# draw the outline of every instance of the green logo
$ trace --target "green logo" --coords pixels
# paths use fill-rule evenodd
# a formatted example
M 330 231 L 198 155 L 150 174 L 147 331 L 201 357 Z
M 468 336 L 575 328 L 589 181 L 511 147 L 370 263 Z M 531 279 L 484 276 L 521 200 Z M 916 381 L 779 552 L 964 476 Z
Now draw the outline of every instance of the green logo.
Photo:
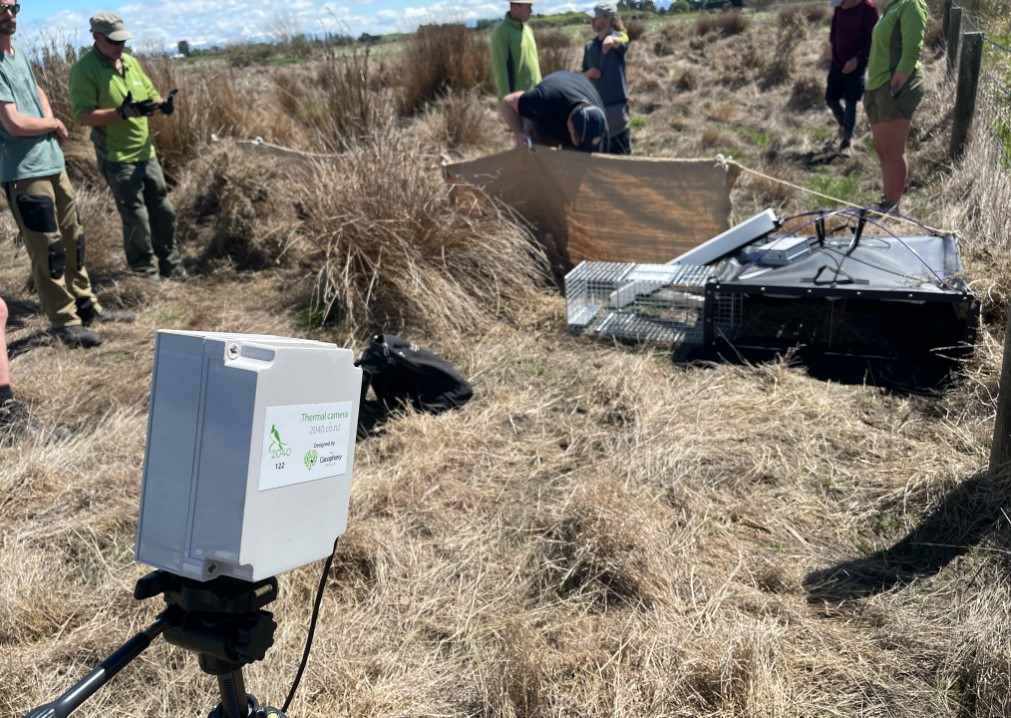
M 272 424 L 270 432 L 272 440 L 268 448 L 268 452 L 273 459 L 290 456 L 291 452 L 286 443 L 282 442 L 280 435 L 275 425 Z
M 307 469 L 307 470 L 311 471 L 318 461 L 318 452 L 314 449 L 306 452 L 304 459 L 304 463 Z

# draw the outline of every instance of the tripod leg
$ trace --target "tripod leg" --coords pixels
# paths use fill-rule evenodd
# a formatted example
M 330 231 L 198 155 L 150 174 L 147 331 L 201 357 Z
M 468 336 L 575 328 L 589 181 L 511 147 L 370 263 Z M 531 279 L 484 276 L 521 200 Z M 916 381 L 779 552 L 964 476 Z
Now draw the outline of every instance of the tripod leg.
M 134 636 L 103 661 L 85 677 L 60 697 L 51 703 L 36 708 L 27 714 L 24 718 L 64 718 L 74 710 L 149 646 L 152 640 L 164 630 L 166 624 L 163 614 L 156 621 L 142 631 Z
M 217 676 L 221 701 L 221 706 L 226 718 L 245 718 L 249 713 L 249 705 L 245 689 L 243 676 L 241 668 L 230 673 Z

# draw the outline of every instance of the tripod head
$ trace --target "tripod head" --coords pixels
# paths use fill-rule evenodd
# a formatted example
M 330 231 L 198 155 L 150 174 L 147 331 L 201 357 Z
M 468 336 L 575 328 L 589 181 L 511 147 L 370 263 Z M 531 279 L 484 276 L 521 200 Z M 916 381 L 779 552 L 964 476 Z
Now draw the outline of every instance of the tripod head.
M 277 598 L 278 580 L 273 577 L 252 583 L 226 577 L 203 583 L 162 571 L 155 571 L 141 578 L 135 586 L 134 597 L 141 601 L 161 594 L 167 606 L 153 624 L 130 639 L 58 699 L 30 711 L 24 718 L 65 718 L 146 648 L 160 633 L 171 644 L 197 653 L 199 665 L 204 672 L 217 677 L 221 701 L 208 718 L 286 718 L 280 709 L 261 706 L 255 697 L 245 691 L 242 669 L 245 665 L 262 659 L 273 644 L 273 636 L 276 626 L 272 614 L 261 609 Z

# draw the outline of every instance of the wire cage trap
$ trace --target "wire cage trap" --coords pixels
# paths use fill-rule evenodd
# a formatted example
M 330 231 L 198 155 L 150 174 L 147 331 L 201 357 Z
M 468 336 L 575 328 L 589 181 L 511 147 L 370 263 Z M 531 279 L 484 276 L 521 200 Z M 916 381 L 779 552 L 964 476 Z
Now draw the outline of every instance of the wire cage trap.
M 565 279 L 568 330 L 573 333 L 601 336 L 630 341 L 652 341 L 691 345 L 702 345 L 704 333 L 705 288 L 712 275 L 712 268 L 707 266 L 583 261 L 567 274 Z M 733 301 L 721 304 L 721 310 L 714 320 L 722 329 L 733 323 Z

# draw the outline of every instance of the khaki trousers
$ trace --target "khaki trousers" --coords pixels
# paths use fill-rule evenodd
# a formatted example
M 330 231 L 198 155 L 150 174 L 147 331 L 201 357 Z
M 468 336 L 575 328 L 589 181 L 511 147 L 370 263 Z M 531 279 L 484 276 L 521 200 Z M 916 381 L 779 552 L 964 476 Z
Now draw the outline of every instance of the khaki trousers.
M 17 180 L 3 184 L 7 200 L 22 235 L 31 263 L 31 272 L 43 310 L 54 328 L 81 324 L 84 317 L 89 318 L 102 309 L 92 289 L 85 265 L 85 239 L 80 223 L 73 190 L 66 172 L 55 175 Z

